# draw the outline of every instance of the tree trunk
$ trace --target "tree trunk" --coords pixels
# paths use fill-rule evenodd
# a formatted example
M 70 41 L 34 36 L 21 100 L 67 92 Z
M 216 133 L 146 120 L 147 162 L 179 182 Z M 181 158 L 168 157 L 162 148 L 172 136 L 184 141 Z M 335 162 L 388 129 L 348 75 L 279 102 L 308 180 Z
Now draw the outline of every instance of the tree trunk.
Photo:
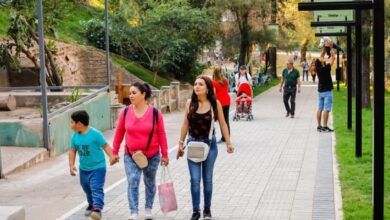
M 370 12 L 368 11 L 364 11 L 362 12 L 362 16 L 367 19 L 363 19 L 362 34 L 362 47 L 363 45 L 362 52 L 362 107 L 365 108 L 371 108 L 370 91 L 370 49 L 369 45 L 370 45 L 371 30 L 372 22 L 371 24 L 372 17 Z
M 362 107 L 365 108 L 371 108 L 370 91 L 370 57 L 365 54 L 362 58 Z
M 16 109 L 16 100 L 14 96 L 10 94 L 8 96 L 2 95 L 0 97 L 0 110 L 6 110 L 11 111 Z
M 249 48 L 249 28 L 248 19 L 248 15 L 247 13 L 244 17 L 243 15 L 242 22 L 240 31 L 241 37 L 240 52 L 239 61 L 239 65 L 246 65 L 246 58 Z
M 351 60 L 352 64 L 351 67 L 352 65 L 351 71 L 352 69 L 351 79 L 352 77 L 352 97 L 356 97 L 356 65 L 357 67 L 356 60 L 356 49 L 354 46 L 352 49 L 352 53 L 351 53 L 352 55 Z
M 306 39 L 304 43 L 302 44 L 301 51 L 301 62 L 303 62 L 303 60 L 306 60 L 306 53 L 308 49 L 307 46 L 309 42 L 307 39 Z

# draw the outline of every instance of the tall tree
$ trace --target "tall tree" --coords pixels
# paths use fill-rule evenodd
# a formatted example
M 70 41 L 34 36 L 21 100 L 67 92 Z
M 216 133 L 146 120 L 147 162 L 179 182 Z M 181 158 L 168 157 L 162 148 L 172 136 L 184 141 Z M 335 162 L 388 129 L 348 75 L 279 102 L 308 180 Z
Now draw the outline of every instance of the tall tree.
M 234 0 L 215 0 L 215 7 L 219 12 L 218 16 L 222 16 L 222 20 L 226 22 L 235 23 L 236 29 L 239 33 L 240 37 L 240 52 L 238 60 L 239 64 L 242 65 L 249 61 L 250 57 L 250 33 L 256 31 L 264 30 L 270 21 L 270 17 L 271 5 L 269 1 L 265 0 L 246 0 L 242 1 Z
M 25 0 L 14 0 L 9 3 L 12 10 L 10 18 L 10 26 L 7 33 L 11 40 L 0 44 L 0 52 L 3 57 L 0 61 L 0 67 L 13 68 L 19 68 L 18 61 L 19 56 L 22 52 L 33 63 L 36 72 L 41 68 L 45 68 L 46 70 L 47 85 L 62 85 L 62 78 L 61 71 L 56 64 L 55 59 L 57 49 L 53 41 L 44 42 L 46 67 L 39 67 L 38 57 L 31 51 L 33 47 L 39 44 L 37 29 L 37 18 L 35 1 Z M 56 37 L 55 26 L 64 12 L 67 3 L 60 0 L 49 0 L 44 2 L 43 9 L 45 18 L 44 32 Z

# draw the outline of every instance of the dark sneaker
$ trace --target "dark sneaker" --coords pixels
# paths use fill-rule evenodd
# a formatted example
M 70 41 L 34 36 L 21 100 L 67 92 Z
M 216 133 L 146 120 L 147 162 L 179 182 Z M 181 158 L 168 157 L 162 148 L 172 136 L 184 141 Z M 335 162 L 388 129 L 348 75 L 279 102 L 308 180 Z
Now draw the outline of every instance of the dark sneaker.
M 322 131 L 322 126 L 317 126 L 317 131 L 320 132 Z
M 330 127 L 322 127 L 322 131 L 325 132 L 332 132 L 335 130 L 328 128 Z
M 212 217 L 210 209 L 205 209 L 203 212 L 203 219 L 212 219 Z
M 198 211 L 194 211 L 192 215 L 191 220 L 199 220 L 201 215 L 200 216 L 200 212 Z
M 94 209 L 90 216 L 93 220 L 101 220 L 101 215 L 102 217 L 101 213 L 101 210 L 97 209 Z
M 288 111 L 286 114 L 286 117 L 289 117 L 290 115 L 290 113 Z
M 290 114 L 292 115 L 289 117 L 294 118 L 294 114 Z
M 89 204 L 85 211 L 84 215 L 86 216 L 90 216 L 93 210 L 93 206 L 90 204 Z

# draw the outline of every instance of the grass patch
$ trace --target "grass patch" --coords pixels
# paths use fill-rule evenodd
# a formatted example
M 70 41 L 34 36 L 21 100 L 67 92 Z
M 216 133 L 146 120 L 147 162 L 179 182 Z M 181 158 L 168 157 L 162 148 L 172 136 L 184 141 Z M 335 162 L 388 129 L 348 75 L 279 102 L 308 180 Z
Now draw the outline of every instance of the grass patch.
M 162 77 L 158 76 L 157 77 L 156 82 L 157 83 L 153 84 L 153 79 L 154 75 L 151 71 L 144 68 L 136 64 L 115 56 L 110 56 L 112 62 L 113 62 L 119 65 L 127 70 L 142 80 L 150 84 L 159 89 L 162 87 L 160 86 L 166 86 L 170 84 L 170 81 Z
M 83 5 L 72 4 L 72 9 L 69 10 L 70 12 L 59 24 L 56 30 L 58 34 L 58 38 L 66 42 L 76 43 L 85 45 L 88 44 L 87 40 L 84 34 L 85 29 L 82 23 L 87 21 L 93 18 L 99 17 L 103 19 L 104 17 L 103 12 Z
M 254 93 L 254 97 L 262 93 L 270 88 L 279 84 L 280 83 L 280 79 L 278 78 L 273 78 L 268 84 L 260 86 L 255 88 L 253 92 Z
M 340 92 L 334 91 L 334 103 L 333 118 L 336 135 L 336 150 L 339 166 L 339 176 L 341 184 L 343 203 L 344 218 L 348 220 L 372 219 L 372 150 L 372 109 L 363 109 L 362 114 L 362 159 L 355 159 L 355 127 L 353 122 L 353 130 L 347 130 L 347 97 L 346 88 L 341 88 Z M 386 219 L 390 219 L 390 174 L 388 171 L 385 175 L 385 213 Z M 389 133 L 390 129 L 389 122 L 385 126 L 385 160 L 390 157 L 390 137 Z M 390 113 L 389 109 L 390 103 L 390 94 L 387 92 L 385 102 L 385 121 L 390 121 Z M 385 170 L 390 170 L 390 163 L 385 163 Z M 353 115 L 353 121 L 356 119 Z
M 0 37 L 3 38 L 7 37 L 7 33 L 9 26 L 9 19 L 10 13 L 8 9 L 4 7 L 0 7 Z

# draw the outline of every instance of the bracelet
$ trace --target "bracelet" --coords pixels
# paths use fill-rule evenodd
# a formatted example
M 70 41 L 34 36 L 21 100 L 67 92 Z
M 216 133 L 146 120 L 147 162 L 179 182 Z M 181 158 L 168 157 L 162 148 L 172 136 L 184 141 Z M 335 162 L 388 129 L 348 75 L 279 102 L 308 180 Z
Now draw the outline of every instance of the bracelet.
M 178 140 L 179 144 L 184 144 L 184 141 L 180 140 L 179 141 Z

